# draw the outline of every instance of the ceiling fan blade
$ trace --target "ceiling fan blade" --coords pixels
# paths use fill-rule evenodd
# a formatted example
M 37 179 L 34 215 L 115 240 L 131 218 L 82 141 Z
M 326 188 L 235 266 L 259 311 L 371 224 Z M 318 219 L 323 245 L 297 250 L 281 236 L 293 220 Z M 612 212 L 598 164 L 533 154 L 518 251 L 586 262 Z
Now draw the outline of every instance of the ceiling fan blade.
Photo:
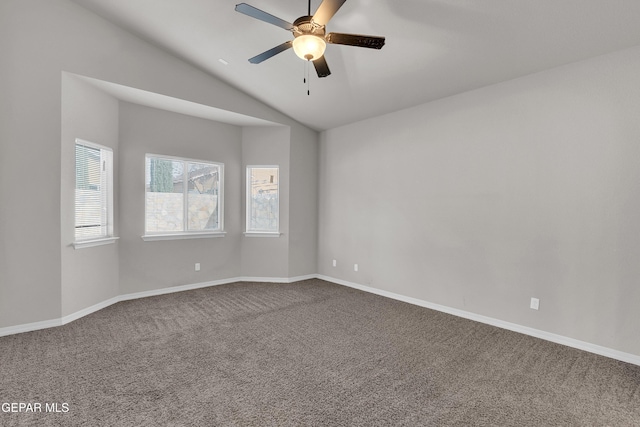
M 276 17 L 256 8 L 245 3 L 241 3 L 236 5 L 235 10 L 239 12 L 254 18 L 277 26 L 282 28 L 286 30 L 293 30 L 293 24 Z
M 324 55 L 322 56 L 316 60 L 312 61 L 316 70 L 318 77 L 321 78 L 329 76 L 331 73 L 325 58 Z
M 381 49 L 385 44 L 385 37 L 370 36 L 353 34 L 335 33 L 330 33 L 325 36 L 325 39 L 328 43 L 346 45 L 369 48 L 376 49 Z
M 321 25 L 326 25 L 329 21 L 343 4 L 344 4 L 346 0 L 323 0 L 313 16 L 313 20 L 316 24 Z
M 288 41 L 284 43 L 264 52 L 249 59 L 249 63 L 258 64 L 286 50 L 292 47 L 292 41 Z

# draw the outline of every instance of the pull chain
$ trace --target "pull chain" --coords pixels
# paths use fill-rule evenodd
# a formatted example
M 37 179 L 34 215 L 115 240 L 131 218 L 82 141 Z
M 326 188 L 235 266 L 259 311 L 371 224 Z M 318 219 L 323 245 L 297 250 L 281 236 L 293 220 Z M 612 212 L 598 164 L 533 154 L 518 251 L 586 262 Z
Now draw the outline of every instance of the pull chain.
M 304 75 L 303 82 L 307 84 L 307 95 L 310 95 L 310 87 L 309 68 L 309 62 L 311 62 L 307 60 L 305 63 Z
M 306 76 L 307 86 L 307 94 L 309 97 L 310 93 L 310 85 L 309 68 L 310 68 L 309 65 L 310 61 L 306 61 L 307 63 L 306 70 L 307 78 Z

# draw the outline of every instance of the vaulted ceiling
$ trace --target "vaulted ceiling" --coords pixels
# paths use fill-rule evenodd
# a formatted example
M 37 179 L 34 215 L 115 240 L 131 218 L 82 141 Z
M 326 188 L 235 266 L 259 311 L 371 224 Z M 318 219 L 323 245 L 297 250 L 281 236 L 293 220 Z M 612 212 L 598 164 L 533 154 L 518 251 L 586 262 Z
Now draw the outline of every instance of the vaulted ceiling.
M 249 58 L 293 38 L 291 32 L 236 12 L 234 7 L 239 0 L 73 0 L 114 23 L 247 93 L 313 129 L 324 130 L 562 65 L 640 44 L 640 0 L 347 0 L 327 26 L 327 31 L 385 36 L 386 44 L 382 50 L 328 44 L 325 56 L 332 73 L 327 78 L 318 79 L 311 66 L 310 95 L 304 82 L 305 64 L 291 49 L 258 64 L 249 64 Z M 307 0 L 243 0 L 248 4 L 290 22 L 307 13 Z M 312 14 L 321 0 L 311 0 Z

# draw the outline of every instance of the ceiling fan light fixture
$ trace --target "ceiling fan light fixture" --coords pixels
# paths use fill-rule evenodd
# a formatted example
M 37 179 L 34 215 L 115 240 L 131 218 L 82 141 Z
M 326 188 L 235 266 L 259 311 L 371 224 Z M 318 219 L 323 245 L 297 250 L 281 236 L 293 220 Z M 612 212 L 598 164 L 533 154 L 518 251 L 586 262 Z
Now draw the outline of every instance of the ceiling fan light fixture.
M 313 61 L 318 59 L 323 56 L 326 48 L 326 43 L 323 38 L 309 34 L 304 34 L 297 37 L 293 41 L 293 49 L 297 56 L 304 60 Z

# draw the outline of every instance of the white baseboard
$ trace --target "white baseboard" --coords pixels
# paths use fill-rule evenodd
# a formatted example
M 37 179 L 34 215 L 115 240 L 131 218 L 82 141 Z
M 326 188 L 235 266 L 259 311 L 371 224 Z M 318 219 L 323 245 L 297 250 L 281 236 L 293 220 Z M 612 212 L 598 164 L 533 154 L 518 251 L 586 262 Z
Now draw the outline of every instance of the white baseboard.
M 180 292 L 214 286 L 238 282 L 240 278 L 232 278 L 230 279 L 224 279 L 185 285 L 175 286 L 133 293 L 125 294 L 119 296 L 119 301 L 131 300 L 167 294 L 171 293 Z
M 293 283 L 305 280 L 318 278 L 318 275 L 314 274 L 309 274 L 311 275 L 297 276 L 288 278 L 276 277 L 240 277 L 235 281 L 250 282 L 273 283 Z
M 306 275 L 287 278 L 281 277 L 237 277 L 193 284 L 170 287 L 120 295 L 58 319 L 56 319 L 0 328 L 0 337 L 54 327 L 61 326 L 109 306 L 118 302 L 197 289 L 207 287 L 240 282 L 281 283 L 291 283 L 315 278 L 397 300 L 442 312 L 542 339 L 636 365 L 640 366 L 640 356 L 616 350 L 544 331 L 449 307 L 371 287 L 319 274 Z
M 59 319 L 54 319 L 29 323 L 6 327 L 0 328 L 0 337 L 5 336 L 27 332 L 50 328 L 60 326 L 62 325 L 61 319 L 57 318 Z
M 623 352 L 605 347 L 544 331 L 465 311 L 398 294 L 322 275 L 315 275 L 319 279 L 364 291 L 397 300 L 457 316 L 463 318 L 487 324 L 549 341 L 614 359 L 640 366 L 640 356 Z
M 93 313 L 107 307 L 120 301 L 120 297 L 117 296 L 101 302 L 68 315 L 64 316 L 60 319 L 60 324 L 64 325 L 78 319 Z
M 314 273 L 313 275 L 300 276 L 288 278 L 256 277 L 237 277 L 193 284 L 183 285 L 151 290 L 119 295 L 109 299 L 60 318 L 0 328 L 0 337 L 54 327 L 61 326 L 88 315 L 107 307 L 118 302 L 160 295 L 191 290 L 207 287 L 240 282 L 288 283 L 292 283 L 317 277 Z

